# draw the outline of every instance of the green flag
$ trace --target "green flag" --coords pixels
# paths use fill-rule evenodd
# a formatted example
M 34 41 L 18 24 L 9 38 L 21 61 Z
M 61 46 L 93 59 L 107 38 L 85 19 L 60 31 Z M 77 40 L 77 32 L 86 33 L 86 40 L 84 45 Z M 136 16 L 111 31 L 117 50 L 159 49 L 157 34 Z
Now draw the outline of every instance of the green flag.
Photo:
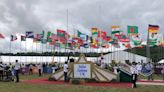
M 127 30 L 128 28 L 127 32 L 128 30 L 128 34 L 133 35 L 137 35 L 138 33 L 138 27 L 136 26 L 128 26 Z
M 21 34 L 21 41 L 26 41 L 26 36 L 22 36 Z
M 50 38 L 52 35 L 52 34 L 49 30 L 47 33 L 47 42 L 52 42 L 52 39 Z

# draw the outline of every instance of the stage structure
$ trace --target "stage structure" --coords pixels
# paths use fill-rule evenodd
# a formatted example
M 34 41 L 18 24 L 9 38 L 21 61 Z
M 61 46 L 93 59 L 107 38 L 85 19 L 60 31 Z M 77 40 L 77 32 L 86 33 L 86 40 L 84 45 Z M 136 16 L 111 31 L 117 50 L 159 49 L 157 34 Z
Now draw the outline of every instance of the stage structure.
M 93 78 L 97 80 L 97 81 L 104 82 L 109 82 L 114 79 L 117 79 L 117 75 L 114 73 L 108 70 L 104 69 L 101 68 L 94 63 L 90 61 L 87 61 L 87 60 L 84 54 L 81 54 L 78 60 L 74 62 L 69 63 L 69 66 L 68 77 L 73 79 L 73 78 L 77 79 L 75 78 L 86 79 L 93 79 Z M 52 77 L 57 80 L 64 80 L 64 76 L 63 69 L 61 69 L 51 76 Z

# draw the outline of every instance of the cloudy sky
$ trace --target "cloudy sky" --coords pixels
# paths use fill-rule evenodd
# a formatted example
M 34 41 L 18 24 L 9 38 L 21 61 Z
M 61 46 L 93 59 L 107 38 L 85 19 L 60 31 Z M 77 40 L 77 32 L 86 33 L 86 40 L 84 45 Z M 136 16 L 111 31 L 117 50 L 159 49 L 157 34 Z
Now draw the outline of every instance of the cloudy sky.
M 127 25 L 134 25 L 139 27 L 139 31 L 142 37 L 145 38 L 147 34 L 147 32 L 148 24 L 152 24 L 159 25 L 160 29 L 159 33 L 164 33 L 163 28 L 164 30 L 163 24 L 164 26 L 164 19 L 161 17 L 164 16 L 164 5 L 164 0 L 0 0 L 0 33 L 4 34 L 7 38 L 8 37 L 12 34 L 23 34 L 28 30 L 32 30 L 37 33 L 41 32 L 43 30 L 49 30 L 53 32 L 58 28 L 65 29 L 67 28 L 67 9 L 68 11 L 68 33 L 72 34 L 74 28 L 81 30 L 81 32 L 88 34 L 90 34 L 90 29 L 93 27 L 97 27 L 109 33 L 111 32 L 111 26 L 114 25 L 120 25 L 121 29 L 125 31 L 125 33 L 127 29 Z M 10 45 L 6 43 L 9 39 L 5 39 L 5 43 L 1 38 L 0 42 L 3 43 L 3 47 Z

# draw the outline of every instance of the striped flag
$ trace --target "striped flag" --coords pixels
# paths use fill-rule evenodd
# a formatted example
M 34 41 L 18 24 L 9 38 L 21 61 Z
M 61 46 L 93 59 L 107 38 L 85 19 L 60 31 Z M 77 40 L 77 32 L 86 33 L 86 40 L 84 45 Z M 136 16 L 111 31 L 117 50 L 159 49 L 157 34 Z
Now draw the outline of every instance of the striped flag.
M 49 30 L 47 33 L 47 42 L 52 42 L 51 35 L 52 37 L 52 34 Z
M 11 41 L 13 41 L 17 40 L 17 36 L 13 35 L 11 35 Z
M 159 26 L 157 25 L 150 25 L 149 23 L 148 31 L 149 35 L 148 42 L 150 43 L 147 43 L 151 46 L 153 46 L 157 45 L 158 36 Z
M 132 40 L 134 45 L 136 48 L 140 48 L 143 47 L 141 43 L 142 43 L 142 39 L 137 35 L 136 36 L 132 36 Z
M 148 29 L 149 33 L 157 33 L 159 30 L 159 26 L 157 25 L 150 25 L 149 23 L 149 28 Z
M 77 37 L 78 37 L 83 40 L 86 41 L 88 41 L 88 35 L 84 34 L 77 30 Z
M 34 38 L 34 33 L 31 31 L 27 31 L 26 34 L 26 38 Z
M 0 32 L 0 38 L 3 39 L 5 38 Z
M 21 41 L 26 41 L 26 36 L 21 35 Z
M 112 26 L 112 32 L 110 33 L 115 34 L 120 33 L 120 27 L 118 26 Z
M 91 29 L 92 35 L 93 38 L 97 38 L 98 36 L 98 28 L 93 28 Z

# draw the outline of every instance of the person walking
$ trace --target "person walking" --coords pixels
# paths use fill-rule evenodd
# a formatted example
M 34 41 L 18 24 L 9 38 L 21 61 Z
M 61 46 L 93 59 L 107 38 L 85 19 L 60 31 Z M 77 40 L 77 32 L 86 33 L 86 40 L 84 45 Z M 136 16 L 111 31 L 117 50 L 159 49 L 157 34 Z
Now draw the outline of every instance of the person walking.
M 140 62 L 139 61 L 137 65 L 136 66 L 139 74 L 140 72 L 141 74 L 142 66 Z
M 68 78 L 67 77 L 68 69 L 68 65 L 66 61 L 64 65 L 64 71 L 63 69 L 64 73 L 64 80 L 66 83 Z
M 147 71 L 151 74 L 148 76 L 148 80 L 154 80 L 153 77 L 153 68 L 154 68 L 152 63 L 148 62 L 145 67 L 146 67 Z
M 132 88 L 136 88 L 138 86 L 136 84 L 138 71 L 136 65 L 135 61 L 134 63 L 133 61 L 131 68 L 130 68 L 132 75 L 132 81 L 133 85 L 132 83 Z
M 15 61 L 15 67 L 14 65 L 15 73 L 16 81 L 18 84 L 19 80 L 19 77 L 20 65 L 18 62 L 18 60 Z
M 40 64 L 39 63 L 37 67 L 38 67 L 39 76 L 42 76 L 42 65 Z
M 3 80 L 4 74 L 4 69 L 3 64 L 4 63 L 0 62 L 0 80 Z
M 29 75 L 32 75 L 33 73 L 32 69 L 33 71 L 33 66 L 32 62 L 29 66 Z

